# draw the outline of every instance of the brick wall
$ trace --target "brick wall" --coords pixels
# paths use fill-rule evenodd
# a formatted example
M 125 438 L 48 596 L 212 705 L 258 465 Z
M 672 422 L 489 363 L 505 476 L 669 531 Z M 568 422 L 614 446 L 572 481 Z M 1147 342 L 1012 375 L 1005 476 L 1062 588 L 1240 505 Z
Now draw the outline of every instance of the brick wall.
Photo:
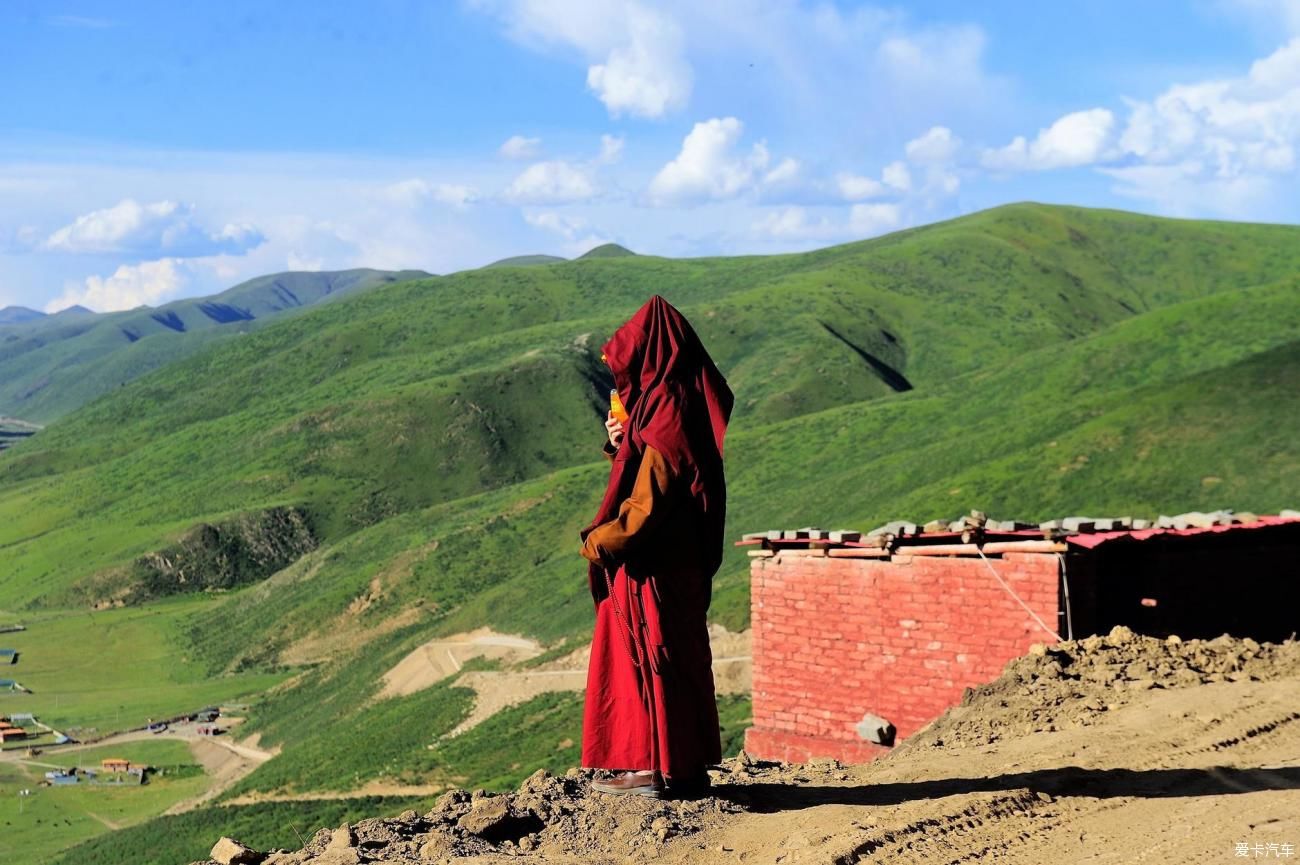
M 996 679 L 1008 660 L 1022 654 L 1034 643 L 1052 639 L 1001 587 L 980 558 L 940 556 L 896 556 L 891 559 L 858 559 L 784 554 L 752 560 L 753 726 L 747 731 L 745 749 L 760 758 L 802 761 L 822 755 L 860 763 L 888 750 L 861 740 L 854 727 L 868 711 L 895 724 L 900 741 L 961 700 L 963 688 Z M 1053 554 L 1010 553 L 988 560 L 1002 577 L 1044 622 L 1058 630 L 1058 560 Z

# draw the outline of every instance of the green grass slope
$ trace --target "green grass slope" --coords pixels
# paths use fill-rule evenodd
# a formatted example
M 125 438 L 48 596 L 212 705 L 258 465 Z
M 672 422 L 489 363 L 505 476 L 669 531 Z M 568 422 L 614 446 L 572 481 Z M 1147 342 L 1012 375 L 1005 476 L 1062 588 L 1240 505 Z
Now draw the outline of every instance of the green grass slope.
M 366 780 L 503 779 L 552 759 L 559 743 L 576 735 L 573 706 L 556 699 L 516 718 L 533 731 L 506 765 L 472 745 L 436 745 L 467 709 L 467 694 L 446 684 L 403 698 L 376 700 L 382 673 L 424 640 L 482 625 L 575 646 L 589 633 L 592 612 L 575 539 L 598 500 L 608 468 L 599 456 L 606 378 L 597 358 L 602 339 L 652 292 L 663 293 L 692 319 L 738 395 L 728 451 L 729 532 L 812 523 L 865 528 L 891 518 L 951 517 L 977 506 L 999 516 L 1042 518 L 1082 512 L 1155 513 L 1221 507 L 1267 511 L 1291 505 L 1300 474 L 1294 394 L 1300 381 L 1300 229 L 1167 220 L 1106 211 L 1018 204 L 873 240 L 799 255 L 676 261 L 644 256 L 597 258 L 541 267 L 489 269 L 397 284 L 320 307 L 159 370 L 49 426 L 0 456 L 0 608 L 38 610 L 81 603 L 89 580 L 169 542 L 198 523 L 284 504 L 309 512 L 321 547 L 258 585 L 197 600 L 169 639 L 214 681 L 253 674 L 281 675 L 310 656 L 320 660 L 257 703 L 248 726 L 284 750 L 243 782 L 238 791 L 349 789 Z M 748 623 L 748 562 L 733 550 L 716 579 L 712 616 L 735 629 Z M 369 761 L 345 746 L 358 736 L 380 757 Z M 372 743 L 374 730 L 402 732 Z
M 224 338 L 249 331 L 288 313 L 396 281 L 429 276 L 421 271 L 389 272 L 365 269 L 334 272 L 290 272 L 259 277 L 212 296 L 180 300 L 155 308 L 145 307 L 117 313 L 94 314 L 78 306 L 51 316 L 38 314 L 8 322 L 0 320 L 0 333 L 0 412 L 44 422 L 52 420 L 152 370 L 199 351 Z

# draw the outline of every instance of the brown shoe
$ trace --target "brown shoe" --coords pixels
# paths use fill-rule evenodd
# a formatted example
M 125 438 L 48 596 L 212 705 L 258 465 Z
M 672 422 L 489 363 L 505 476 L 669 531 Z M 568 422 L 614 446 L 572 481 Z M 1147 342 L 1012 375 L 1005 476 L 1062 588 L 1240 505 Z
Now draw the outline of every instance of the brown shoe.
M 623 795 L 633 795 L 658 799 L 663 798 L 663 787 L 654 774 L 641 774 L 634 772 L 625 772 L 613 778 L 604 780 L 596 780 L 591 783 L 591 789 L 598 792 Z

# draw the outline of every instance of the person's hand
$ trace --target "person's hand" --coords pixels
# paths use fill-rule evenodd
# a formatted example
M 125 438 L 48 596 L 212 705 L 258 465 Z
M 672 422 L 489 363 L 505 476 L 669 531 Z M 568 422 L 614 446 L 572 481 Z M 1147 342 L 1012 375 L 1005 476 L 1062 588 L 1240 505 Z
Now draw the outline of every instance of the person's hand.
M 612 412 L 609 412 L 605 425 L 610 443 L 613 447 L 617 448 L 620 444 L 624 434 L 624 428 L 622 423 L 615 418 Z

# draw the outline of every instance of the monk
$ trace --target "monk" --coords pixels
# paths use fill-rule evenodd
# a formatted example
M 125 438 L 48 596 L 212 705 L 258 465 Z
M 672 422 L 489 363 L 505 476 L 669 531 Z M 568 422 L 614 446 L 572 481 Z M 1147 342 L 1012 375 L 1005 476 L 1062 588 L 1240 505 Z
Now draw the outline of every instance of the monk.
M 721 562 L 725 512 L 723 444 L 734 395 L 684 316 L 662 297 L 653 296 L 602 348 L 628 419 L 623 424 L 610 412 L 605 450 L 612 463 L 607 489 L 596 517 L 581 534 L 595 606 L 595 623 L 584 711 L 582 766 L 615 771 L 614 778 L 592 782 L 594 791 L 661 798 L 698 795 L 710 785 L 706 767 L 721 761 L 720 735 L 706 619 L 713 577 Z

